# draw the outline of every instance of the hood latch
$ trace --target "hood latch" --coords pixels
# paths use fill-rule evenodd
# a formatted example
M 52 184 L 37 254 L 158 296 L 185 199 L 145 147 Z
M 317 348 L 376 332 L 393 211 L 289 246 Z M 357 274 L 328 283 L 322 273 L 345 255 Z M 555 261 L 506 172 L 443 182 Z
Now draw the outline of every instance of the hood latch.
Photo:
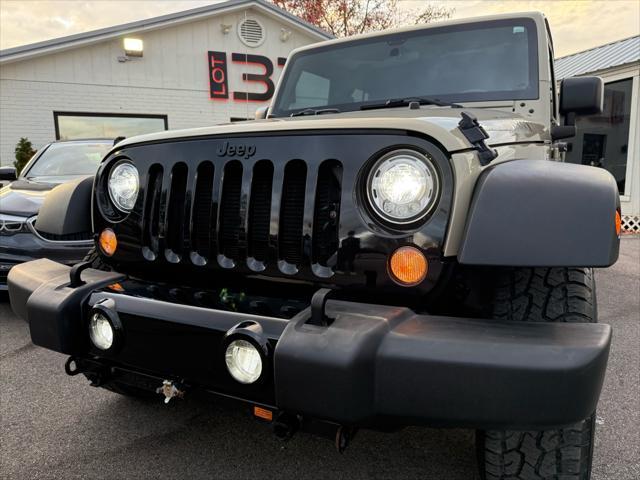
M 458 128 L 465 137 L 473 146 L 478 153 L 481 166 L 485 166 L 498 156 L 497 151 L 487 146 L 485 140 L 489 138 L 489 136 L 484 128 L 479 123 L 476 116 L 471 113 L 462 111 L 461 114 L 462 118 L 458 124 Z

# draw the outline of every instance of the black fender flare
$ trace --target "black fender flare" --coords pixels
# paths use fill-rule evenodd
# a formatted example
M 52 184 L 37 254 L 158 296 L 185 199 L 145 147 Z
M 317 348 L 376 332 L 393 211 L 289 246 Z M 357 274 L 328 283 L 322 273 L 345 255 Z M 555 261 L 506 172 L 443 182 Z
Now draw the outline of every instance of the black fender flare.
M 87 177 L 65 183 L 53 188 L 47 195 L 39 210 L 37 221 L 37 227 L 39 231 L 55 235 L 65 235 L 92 231 L 91 212 L 93 181 L 94 177 Z
M 542 160 L 516 160 L 491 166 L 481 173 L 475 188 L 458 257 L 459 263 L 475 265 L 550 267 L 604 267 L 612 265 L 617 260 L 619 251 L 619 234 L 616 230 L 616 214 L 620 207 L 618 189 L 614 178 L 609 172 L 601 168 Z

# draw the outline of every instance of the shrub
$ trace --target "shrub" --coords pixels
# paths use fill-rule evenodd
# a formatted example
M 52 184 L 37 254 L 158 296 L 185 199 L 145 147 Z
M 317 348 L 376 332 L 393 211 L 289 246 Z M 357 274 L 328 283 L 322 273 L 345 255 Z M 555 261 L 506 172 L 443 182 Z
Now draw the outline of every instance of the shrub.
M 23 168 L 36 152 L 33 148 L 32 143 L 27 139 L 29 138 L 22 137 L 16 146 L 15 151 L 15 159 L 14 165 L 16 169 L 16 174 L 19 175 Z

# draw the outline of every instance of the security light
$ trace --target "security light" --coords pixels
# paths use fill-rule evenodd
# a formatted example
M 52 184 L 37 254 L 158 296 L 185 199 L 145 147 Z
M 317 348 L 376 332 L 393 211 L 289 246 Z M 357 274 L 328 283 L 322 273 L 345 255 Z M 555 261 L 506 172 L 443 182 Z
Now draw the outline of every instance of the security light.
M 124 46 L 125 54 L 130 57 L 143 57 L 143 42 L 141 39 L 133 38 L 124 38 Z

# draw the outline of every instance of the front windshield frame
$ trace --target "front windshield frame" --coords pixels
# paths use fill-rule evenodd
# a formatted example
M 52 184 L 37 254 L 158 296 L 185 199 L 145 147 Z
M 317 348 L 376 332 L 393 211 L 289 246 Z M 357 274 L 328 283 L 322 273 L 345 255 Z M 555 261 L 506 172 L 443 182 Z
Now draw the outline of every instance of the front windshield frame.
M 114 142 L 107 140 L 95 139 L 97 140 L 74 141 L 66 142 L 55 142 L 48 145 L 40 151 L 30 160 L 21 173 L 20 177 L 26 179 L 67 178 L 89 176 L 95 174 L 100 164 L 112 147 Z M 97 145 L 104 146 L 104 153 L 96 164 L 96 168 L 91 173 L 85 172 L 70 172 L 44 175 L 33 171 L 42 160 L 46 161 L 47 155 L 60 146 L 68 147 L 75 146 L 94 146 Z
M 336 109 L 342 112 L 357 111 L 364 105 L 380 103 L 380 99 L 342 104 L 331 104 L 312 107 L 307 106 L 298 108 L 288 109 L 280 108 L 280 104 L 284 99 L 287 93 L 288 83 L 294 71 L 295 62 L 305 57 L 323 52 L 371 43 L 377 43 L 382 41 L 395 42 L 412 37 L 475 30 L 486 26 L 487 29 L 511 26 L 526 26 L 528 33 L 528 50 L 529 88 L 522 90 L 460 93 L 443 95 L 438 95 L 438 100 L 453 103 L 504 101 L 535 100 L 539 99 L 540 85 L 539 71 L 538 32 L 536 21 L 529 17 L 514 18 L 493 20 L 413 30 L 374 36 L 337 44 L 331 44 L 298 52 L 289 59 L 274 100 L 272 109 L 269 113 L 269 117 L 286 117 L 305 110 L 315 110 Z M 423 96 L 430 97 L 426 92 Z

